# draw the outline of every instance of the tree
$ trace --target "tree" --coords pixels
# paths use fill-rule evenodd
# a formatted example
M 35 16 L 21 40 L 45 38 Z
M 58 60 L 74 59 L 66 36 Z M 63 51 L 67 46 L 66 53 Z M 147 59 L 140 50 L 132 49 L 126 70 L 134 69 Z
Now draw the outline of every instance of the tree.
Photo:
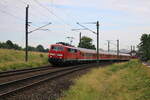
M 31 46 L 28 46 L 28 51 L 36 51 L 36 48 Z
M 46 48 L 44 52 L 48 52 L 49 51 L 48 47 L 47 50 Z
M 6 45 L 7 47 L 5 48 L 12 49 L 14 47 L 14 43 L 13 45 L 12 41 L 8 40 L 6 41 Z
M 138 52 L 140 56 L 141 60 L 148 61 L 146 60 L 150 60 L 150 34 L 144 34 L 142 35 L 140 40 L 141 40 L 140 44 L 138 46 L 138 50 L 139 48 Z
M 17 50 L 21 50 L 22 49 L 19 45 L 18 47 L 18 44 L 14 44 L 11 40 L 7 40 L 6 43 L 3 43 L 3 47 L 1 48 L 13 49 Z
M 0 48 L 8 48 L 8 44 L 1 42 L 0 43 Z
M 16 44 L 14 44 L 13 47 L 13 49 L 17 50 L 21 50 L 22 48 Z
M 7 42 L 0 42 L 0 48 L 10 49 L 21 50 L 25 50 L 25 48 L 23 48 L 17 44 L 14 43 L 10 40 L 5 41 Z M 43 52 L 47 52 L 50 50 L 48 49 L 43 49 L 45 48 L 41 45 L 36 46 L 38 47 L 28 46 L 28 51 L 36 51 Z
M 45 51 L 43 46 L 42 45 L 38 45 L 36 48 L 37 51 L 44 52 Z
M 0 48 L 3 48 L 3 43 L 0 42 Z
M 81 38 L 81 42 L 79 43 L 78 47 L 90 49 L 97 49 L 94 47 L 96 46 L 92 44 L 92 40 L 93 41 L 91 38 L 84 36 Z

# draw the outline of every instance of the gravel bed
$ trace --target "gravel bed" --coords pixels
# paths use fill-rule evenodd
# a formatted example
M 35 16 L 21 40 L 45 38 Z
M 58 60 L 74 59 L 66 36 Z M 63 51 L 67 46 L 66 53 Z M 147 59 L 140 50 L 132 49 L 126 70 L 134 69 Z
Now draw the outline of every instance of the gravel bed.
M 64 90 L 70 89 L 69 88 L 72 84 L 73 86 L 73 79 L 77 78 L 91 70 L 93 68 L 89 68 L 75 72 L 72 73 L 65 76 L 63 76 L 59 78 L 52 80 L 42 83 L 37 86 L 32 86 L 34 87 L 26 89 L 22 91 L 20 91 L 18 92 L 1 99 L 0 97 L 0 100 L 55 100 L 60 97 L 62 96 Z M 105 66 L 104 64 L 103 66 Z
M 0 83 L 2 83 L 15 80 L 24 78 L 28 77 L 39 74 L 53 71 L 54 70 L 59 68 L 55 67 L 57 68 L 53 67 L 49 67 L 51 68 L 39 71 L 31 72 L 20 74 L 10 76 L 6 77 L 1 77 L 0 79 Z
M 62 95 L 62 91 L 67 90 L 73 83 L 73 79 L 78 77 L 84 74 L 90 70 L 92 68 L 87 68 L 89 69 L 86 69 L 76 72 L 73 73 L 59 78 L 49 81 L 43 83 L 37 86 L 35 86 L 31 88 L 29 88 L 23 91 L 20 91 L 12 95 L 8 96 L 4 98 L 1 99 L 4 100 L 55 100 L 61 96 Z

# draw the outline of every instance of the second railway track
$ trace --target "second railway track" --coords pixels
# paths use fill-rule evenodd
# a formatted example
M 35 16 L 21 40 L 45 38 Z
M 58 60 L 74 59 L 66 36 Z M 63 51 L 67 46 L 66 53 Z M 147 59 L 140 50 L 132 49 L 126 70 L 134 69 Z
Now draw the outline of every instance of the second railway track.
M 79 65 L 73 66 L 62 68 L 54 69 L 50 71 L 46 71 L 45 73 L 40 73 L 35 75 L 20 79 L 6 82 L 0 84 L 0 98 L 11 94 L 18 91 L 25 89 L 29 87 L 31 87 L 45 81 L 60 77 L 73 72 L 76 71 L 81 70 L 95 65 L 97 64 L 86 64 L 82 65 Z
M 55 69 L 57 69 L 57 67 L 47 66 L 43 67 L 33 68 L 18 70 L 5 72 L 0 73 L 0 85 L 2 83 L 6 83 L 6 82 L 15 80 L 23 78 L 32 76 L 36 74 L 42 73 L 46 73 L 44 72 L 52 70 Z
M 22 69 L 18 70 L 14 70 L 10 71 L 0 72 L 0 79 L 2 77 L 6 77 L 14 75 L 24 74 L 25 73 L 34 72 L 42 70 L 44 70 L 48 69 L 53 68 L 53 67 L 49 65 L 49 66 L 40 67 L 32 68 Z

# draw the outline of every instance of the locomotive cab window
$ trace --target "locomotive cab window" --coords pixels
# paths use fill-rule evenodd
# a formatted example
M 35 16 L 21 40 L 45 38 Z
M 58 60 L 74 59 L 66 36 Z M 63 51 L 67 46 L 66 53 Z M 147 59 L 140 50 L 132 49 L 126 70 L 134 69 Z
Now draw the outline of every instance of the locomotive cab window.
M 51 50 L 58 51 L 63 51 L 65 49 L 63 47 L 57 46 L 53 46 L 52 45 Z

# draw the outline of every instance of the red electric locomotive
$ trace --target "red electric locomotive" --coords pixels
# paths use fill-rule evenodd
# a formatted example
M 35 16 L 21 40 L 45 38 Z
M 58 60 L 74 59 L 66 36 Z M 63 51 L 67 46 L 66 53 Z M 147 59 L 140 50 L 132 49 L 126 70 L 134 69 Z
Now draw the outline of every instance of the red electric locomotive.
M 97 60 L 97 54 L 96 50 L 87 49 L 74 47 L 70 45 L 67 45 L 61 42 L 62 43 L 59 43 L 51 45 L 49 52 L 49 62 L 55 65 L 69 64 L 74 63 L 79 63 L 92 62 L 96 62 Z M 122 61 L 120 60 L 125 61 L 130 60 L 130 58 L 131 58 L 129 54 L 127 54 L 119 53 L 119 57 L 116 53 L 108 52 L 104 52 L 100 51 L 99 56 L 99 61 L 109 61 L 107 60 L 115 61 L 119 61 L 117 60 Z

